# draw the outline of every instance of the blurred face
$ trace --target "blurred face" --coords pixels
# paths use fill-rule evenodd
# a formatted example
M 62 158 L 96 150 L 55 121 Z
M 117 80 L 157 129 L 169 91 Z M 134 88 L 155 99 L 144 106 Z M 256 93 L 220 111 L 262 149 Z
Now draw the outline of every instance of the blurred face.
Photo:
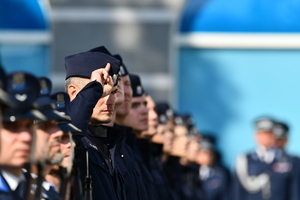
M 197 140 L 193 138 L 192 138 L 188 144 L 187 147 L 186 157 L 189 161 L 194 162 L 196 158 L 198 152 L 199 146 L 199 144 Z
M 117 115 L 119 115 L 124 116 L 128 114 L 131 109 L 132 91 L 129 75 L 127 75 L 122 77 L 121 76 L 121 80 L 123 84 L 124 94 L 124 102 L 118 107 L 117 111 Z
M 275 138 L 273 133 L 269 131 L 258 131 L 256 134 L 256 140 L 258 144 L 266 148 L 269 148 L 275 145 Z
M 117 89 L 118 89 L 115 95 L 115 109 L 114 107 L 115 111 L 119 106 L 123 104 L 124 100 L 124 84 L 121 78 L 122 77 L 118 77 L 118 82 Z
M 158 116 L 156 112 L 156 106 L 152 98 L 149 95 L 145 98 L 147 102 L 148 114 L 148 127 L 147 131 L 143 132 L 143 135 L 151 137 L 157 133 L 158 120 Z
M 99 99 L 93 110 L 93 112 L 91 118 L 91 123 L 94 124 L 109 123 L 112 119 L 114 108 L 116 100 L 115 95 L 117 91 L 117 87 L 114 87 L 111 93 L 111 94 Z
M 132 107 L 130 110 L 129 114 L 125 117 L 124 124 L 126 126 L 132 127 L 133 128 L 133 132 L 139 134 L 143 131 L 147 130 L 148 128 L 148 114 L 147 101 L 145 100 L 145 96 L 139 96 L 141 97 L 136 97 L 132 98 Z
M 197 164 L 205 166 L 208 166 L 212 164 L 213 162 L 214 157 L 212 152 L 203 150 L 199 150 L 197 154 L 196 159 Z
M 186 152 L 186 149 L 188 141 L 187 132 L 187 128 L 183 126 L 175 126 L 174 133 L 174 137 L 172 149 L 171 151 L 171 155 L 176 156 L 182 157 L 185 156 Z
M 276 138 L 275 141 L 275 146 L 280 149 L 284 150 L 287 143 L 287 138 L 285 137 L 283 138 Z
M 65 167 L 65 168 L 70 167 L 72 166 L 70 166 L 72 162 L 72 157 L 71 157 L 74 152 L 71 151 L 74 151 L 75 143 L 73 142 L 71 142 L 71 133 L 67 132 L 65 134 L 64 132 L 60 143 L 61 153 L 62 153 L 64 157 L 62 163 L 61 161 L 61 166 Z
M 45 159 L 46 164 L 58 164 L 62 161 L 63 157 L 61 153 L 60 144 L 63 133 L 58 127 L 56 121 L 50 121 L 48 122 L 44 122 L 37 124 L 37 143 L 36 147 L 37 159 L 40 160 Z
M 34 127 L 33 120 L 25 119 L 26 120 L 21 120 L 14 122 L 4 122 L 1 130 L 0 139 L 1 144 L 0 149 L 1 147 L 0 154 L 0 164 L 12 167 L 16 167 L 19 168 L 29 161 L 30 152 L 33 138 L 34 131 Z

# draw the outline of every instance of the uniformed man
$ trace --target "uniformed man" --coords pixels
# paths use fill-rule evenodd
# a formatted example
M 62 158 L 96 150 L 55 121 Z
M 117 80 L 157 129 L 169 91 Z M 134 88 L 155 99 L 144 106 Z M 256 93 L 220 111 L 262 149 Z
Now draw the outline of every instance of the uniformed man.
M 216 152 L 213 141 L 212 137 L 203 136 L 199 144 L 199 149 L 196 158 L 196 163 L 200 165 L 198 173 L 199 173 L 199 179 L 201 183 L 202 190 L 204 194 L 204 199 L 209 200 L 229 200 L 230 188 L 229 174 L 226 169 L 218 165 L 216 156 Z
M 282 122 L 277 121 L 274 126 L 273 131 L 275 138 L 275 145 L 276 151 L 274 161 L 272 164 L 272 167 L 270 171 L 271 199 L 281 200 L 282 199 L 294 199 L 292 200 L 300 199 L 299 192 L 299 186 L 300 188 L 299 181 L 299 158 L 289 154 L 285 149 L 288 140 L 288 136 L 289 128 L 287 124 Z
M 246 155 L 242 155 L 237 158 L 232 184 L 233 194 L 233 199 L 269 199 L 273 200 L 294 199 L 299 199 L 298 192 L 293 188 L 295 187 L 299 188 L 298 182 L 300 178 L 296 174 L 295 170 L 289 160 L 282 162 L 278 159 L 277 151 L 274 147 L 275 142 L 274 129 L 276 122 L 269 118 L 261 118 L 255 121 L 257 147 L 256 151 Z M 290 191 L 296 191 L 294 192 L 288 192 Z
M 8 93 L 9 101 L 13 103 L 11 107 L 6 106 L 3 109 L 3 127 L 1 127 L 0 142 L 1 153 L 0 158 L 1 171 L 0 178 L 0 199 L 13 200 L 24 199 L 24 197 L 26 186 L 25 176 L 22 170 L 23 166 L 30 161 L 30 154 L 33 143 L 33 139 L 35 131 L 34 124 L 34 119 L 45 119 L 45 117 L 36 109 L 35 102 L 39 94 L 40 88 L 38 80 L 33 75 L 22 72 L 15 72 L 7 76 L 7 87 L 6 89 Z M 6 86 L 4 73 L 2 69 L 0 70 L 1 88 L 1 93 L 5 95 L 3 91 L 3 87 Z M 3 102 L 6 102 L 5 96 L 1 95 L 2 108 L 3 106 Z
M 145 93 L 140 80 L 139 76 L 130 73 L 130 78 L 131 86 L 133 93 L 132 97 L 131 108 L 126 116 L 121 120 L 120 120 L 123 126 L 127 126 L 132 128 L 132 134 L 128 134 L 126 138 L 126 142 L 132 149 L 134 157 L 140 168 L 144 181 L 147 191 L 148 199 L 159 199 L 155 183 L 150 167 L 152 165 L 152 161 L 149 149 L 150 144 L 148 139 L 143 139 L 142 132 L 148 129 L 148 113 L 147 102 L 145 98 Z
M 46 180 L 52 183 L 56 188 L 60 195 L 59 195 L 61 199 L 69 199 L 70 193 L 70 179 L 71 171 L 73 166 L 74 150 L 75 144 L 72 139 L 72 133 L 79 133 L 82 131 L 72 124 L 70 120 L 63 120 L 58 122 L 58 126 L 63 132 L 63 134 L 60 143 L 61 154 L 63 155 L 63 159 L 61 163 L 57 165 L 53 165 L 52 169 L 46 176 Z M 57 111 L 58 111 L 64 115 L 68 115 L 67 107 L 69 106 L 70 100 L 68 94 L 64 92 L 56 92 L 50 95 L 52 103 L 56 106 Z
M 71 101 L 69 112 L 72 119 L 72 123 L 83 131 L 83 134 L 73 135 L 76 144 L 75 151 L 75 158 L 80 160 L 81 177 L 83 186 L 86 175 L 92 178 L 92 189 L 85 191 L 85 195 L 92 193 L 92 199 L 108 199 L 113 200 L 118 199 L 120 200 L 126 198 L 124 183 L 114 160 L 114 154 L 119 138 L 114 138 L 113 133 L 110 133 L 109 129 L 101 126 L 101 124 L 109 123 L 112 119 L 115 101 L 114 95 L 118 89 L 112 85 L 117 85 L 117 76 L 120 70 L 120 62 L 113 57 L 103 53 L 87 51 L 66 57 L 65 61 L 66 71 L 66 89 L 70 97 Z
M 37 178 L 36 179 L 37 188 L 35 196 L 37 199 L 40 195 L 44 199 L 54 200 L 59 199 L 59 194 L 56 187 L 48 181 L 45 180 L 45 176 L 50 172 L 53 166 L 61 163 L 64 157 L 61 152 L 60 145 L 61 139 L 63 135 L 63 131 L 58 127 L 58 121 L 63 120 L 69 120 L 70 122 L 70 117 L 58 111 L 52 101 L 50 97 L 52 86 L 51 80 L 45 77 L 40 77 L 39 81 L 41 88 L 39 97 L 37 101 L 39 108 L 39 110 L 48 118 L 44 120 L 35 120 L 36 128 L 36 165 L 33 165 L 32 168 L 33 178 Z M 39 189 L 41 182 L 42 184 L 42 190 Z M 33 176 L 36 175 L 37 177 Z
M 114 122 L 123 120 L 123 116 L 125 116 L 129 113 L 131 105 L 132 93 L 128 70 L 123 61 L 120 55 L 114 55 L 121 63 L 120 69 L 120 73 L 118 85 L 118 91 L 115 96 L 116 96 L 116 104 L 114 112 L 115 116 L 116 114 L 115 120 L 112 120 L 114 127 L 122 129 L 122 138 L 118 145 L 117 150 L 115 154 L 115 160 L 119 167 L 121 172 L 124 179 L 126 190 L 126 198 L 134 200 L 144 200 L 148 199 L 146 187 L 142 178 L 141 173 L 139 167 L 135 161 L 131 148 L 126 143 L 126 139 L 127 135 L 132 135 L 131 128 L 120 125 Z

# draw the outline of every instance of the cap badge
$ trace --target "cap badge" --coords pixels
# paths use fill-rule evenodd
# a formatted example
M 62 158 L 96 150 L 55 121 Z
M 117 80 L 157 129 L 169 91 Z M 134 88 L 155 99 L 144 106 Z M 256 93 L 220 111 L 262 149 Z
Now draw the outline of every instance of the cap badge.
M 27 98 L 27 94 L 21 94 L 23 95 L 19 94 L 16 94 L 15 97 L 16 99 L 22 102 L 26 100 Z
M 40 85 L 41 87 L 40 94 L 48 94 L 49 91 L 46 81 L 42 79 L 41 81 L 40 79 Z
M 64 95 L 62 94 L 57 94 L 57 107 L 60 108 L 66 107 L 65 106 L 65 102 Z
M 125 75 L 125 71 L 123 66 L 121 64 L 120 69 L 120 73 L 122 76 Z
M 166 116 L 164 115 L 160 115 L 159 120 L 160 122 L 165 123 L 167 120 Z
M 139 84 L 139 86 L 137 86 L 136 91 L 137 94 L 140 95 L 142 94 L 142 88 Z
M 115 74 L 112 76 L 113 83 L 116 84 L 118 76 Z
M 21 90 L 24 89 L 25 85 L 25 78 L 23 73 L 15 73 L 13 76 L 13 88 L 17 90 Z

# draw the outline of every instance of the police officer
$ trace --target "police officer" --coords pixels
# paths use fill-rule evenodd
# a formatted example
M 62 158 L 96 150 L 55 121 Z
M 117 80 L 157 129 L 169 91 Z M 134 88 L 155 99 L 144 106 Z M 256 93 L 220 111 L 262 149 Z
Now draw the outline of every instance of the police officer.
M 270 173 L 271 195 L 271 199 L 281 200 L 286 199 L 291 199 L 293 200 L 300 199 L 299 192 L 299 186 L 300 188 L 299 181 L 299 158 L 296 157 L 289 154 L 285 151 L 285 146 L 287 143 L 287 139 L 289 128 L 287 124 L 282 122 L 277 121 L 273 127 L 273 131 L 275 138 L 275 143 L 276 151 L 274 161 L 271 168 Z
M 115 101 L 114 95 L 118 89 L 112 85 L 114 85 L 113 79 L 117 81 L 117 75 L 120 70 L 119 66 L 120 62 L 116 59 L 104 53 L 87 51 L 66 57 L 65 61 L 66 71 L 66 88 L 70 97 L 71 101 L 69 112 L 74 125 L 82 130 L 84 134 L 73 135 L 76 144 L 75 151 L 75 159 L 80 160 L 80 166 L 82 185 L 84 185 L 85 176 L 90 175 L 92 180 L 91 184 L 92 188 L 92 198 L 97 199 L 124 199 L 126 196 L 122 178 L 116 165 L 113 158 L 117 141 L 113 137 L 113 133 L 110 133 L 108 129 L 101 126 L 101 124 L 108 123 L 112 120 L 112 117 Z M 86 193 L 91 191 L 84 191 Z
M 56 110 L 56 106 L 53 103 L 50 97 L 52 86 L 51 80 L 45 77 L 40 77 L 39 82 L 41 87 L 40 94 L 37 100 L 38 105 L 40 110 L 47 118 L 44 120 L 35 120 L 36 128 L 36 150 L 35 148 L 36 156 L 36 165 L 33 165 L 32 168 L 33 177 L 36 179 L 37 188 L 35 196 L 37 199 L 41 194 L 42 198 L 51 200 L 54 199 L 59 199 L 59 195 L 54 185 L 49 182 L 45 180 L 45 176 L 49 173 L 54 165 L 59 165 L 62 161 L 64 156 L 61 152 L 60 145 L 61 139 L 63 135 L 63 131 L 58 127 L 58 121 L 63 120 L 70 120 L 70 117 Z M 41 187 L 40 183 L 42 182 L 42 190 L 38 189 Z M 37 175 L 37 177 L 33 176 Z
M 0 199 L 13 200 L 20 199 L 24 199 L 24 196 L 26 188 L 26 183 L 25 176 L 22 170 L 23 166 L 30 161 L 30 152 L 33 145 L 34 129 L 34 119 L 46 119 L 36 108 L 35 102 L 39 94 L 40 88 L 38 80 L 33 75 L 22 72 L 15 72 L 7 76 L 7 87 L 6 89 L 8 93 L 9 101 L 13 103 L 11 107 L 6 106 L 3 110 L 3 127 L 1 127 L 0 141 L 1 149 L 0 161 L 1 167 L 0 182 Z M 0 71 L 1 83 L 1 87 L 5 86 L 5 79 L 2 68 Z M 4 102 L 6 101 L 1 94 L 1 101 Z M 0 92 L 3 93 L 3 87 Z
M 274 120 L 270 118 L 260 118 L 255 121 L 255 136 L 257 144 L 257 147 L 255 151 L 246 155 L 240 155 L 237 159 L 235 169 L 233 176 L 232 187 L 232 199 L 240 200 L 241 199 L 276 199 L 276 197 L 272 194 L 273 188 L 271 184 L 271 180 L 270 173 L 274 160 L 276 152 L 274 146 L 275 138 L 273 133 L 273 129 L 275 124 Z
M 203 136 L 199 144 L 199 150 L 196 157 L 196 162 L 200 165 L 199 170 L 199 178 L 201 181 L 201 186 L 204 193 L 205 199 L 210 200 L 229 200 L 229 196 L 230 188 L 229 174 L 227 170 L 219 165 L 218 164 L 216 156 L 216 152 L 213 141 L 212 137 Z
M 137 163 L 141 171 L 147 191 L 148 199 L 159 199 L 155 183 L 152 172 L 150 168 L 152 164 L 152 160 L 149 149 L 150 144 L 148 139 L 142 139 L 142 132 L 148 129 L 148 113 L 147 102 L 145 98 L 145 93 L 140 80 L 139 76 L 132 74 L 129 75 L 133 94 L 132 97 L 131 108 L 126 116 L 121 120 L 120 120 L 123 126 L 127 126 L 132 128 L 132 133 L 127 135 L 126 139 L 126 143 L 130 146 L 134 155 L 135 160 Z
M 71 171 L 73 166 L 74 150 L 75 143 L 73 142 L 71 133 L 79 133 L 82 131 L 72 124 L 70 120 L 63 120 L 58 122 L 58 126 L 63 132 L 63 134 L 60 143 L 61 154 L 63 155 L 63 161 L 58 165 L 53 165 L 50 172 L 46 176 L 46 180 L 52 183 L 56 188 L 59 193 L 60 199 L 69 199 L 70 193 L 70 179 Z M 56 92 L 51 94 L 50 98 L 52 103 L 56 106 L 57 111 L 65 115 L 68 115 L 67 107 L 69 106 L 70 100 L 68 94 L 64 92 Z

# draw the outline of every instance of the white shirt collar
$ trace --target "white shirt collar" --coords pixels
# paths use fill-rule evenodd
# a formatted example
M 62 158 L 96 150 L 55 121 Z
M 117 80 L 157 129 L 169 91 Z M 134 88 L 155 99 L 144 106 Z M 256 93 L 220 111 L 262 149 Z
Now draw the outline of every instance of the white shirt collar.
M 21 173 L 20 177 L 17 177 L 10 173 L 4 170 L 2 170 L 2 174 L 4 178 L 7 182 L 9 186 L 12 191 L 16 190 L 17 186 L 18 188 L 19 183 L 26 180 L 24 175 L 23 172 Z

